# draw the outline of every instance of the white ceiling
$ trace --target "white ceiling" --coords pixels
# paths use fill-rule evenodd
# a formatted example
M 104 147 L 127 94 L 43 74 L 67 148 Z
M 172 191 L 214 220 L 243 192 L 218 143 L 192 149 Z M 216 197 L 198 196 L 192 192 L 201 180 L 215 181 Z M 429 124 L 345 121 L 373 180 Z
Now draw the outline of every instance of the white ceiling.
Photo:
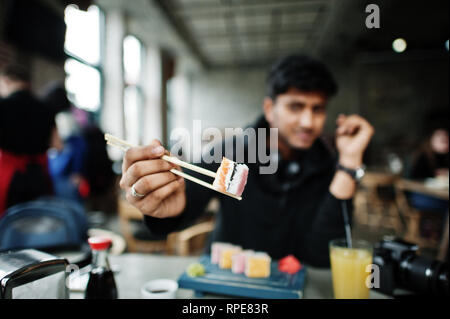
M 316 44 L 322 33 L 331 9 L 331 0 L 200 0 L 155 0 L 187 36 L 187 40 L 197 51 L 204 63 L 212 67 L 263 64 L 283 54 L 295 51 L 310 51 Z

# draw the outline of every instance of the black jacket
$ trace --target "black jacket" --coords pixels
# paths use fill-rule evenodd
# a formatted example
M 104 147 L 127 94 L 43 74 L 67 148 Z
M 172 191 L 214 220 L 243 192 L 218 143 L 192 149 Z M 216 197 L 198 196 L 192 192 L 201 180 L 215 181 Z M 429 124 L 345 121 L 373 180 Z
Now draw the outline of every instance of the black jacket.
M 52 130 L 55 127 L 54 114 L 47 105 L 40 101 L 28 90 L 22 90 L 14 93 L 4 99 L 0 99 L 0 149 L 19 155 L 25 154 L 32 155 L 45 153 L 49 147 Z
M 186 227 L 202 214 L 209 200 L 214 196 L 220 197 L 220 210 L 217 216 L 216 227 L 210 239 L 211 242 L 215 241 L 228 242 L 240 245 L 244 248 L 267 252 L 275 260 L 293 253 L 301 262 L 318 267 L 329 267 L 329 257 L 328 244 L 330 240 L 337 238 L 345 238 L 344 224 L 340 201 L 329 192 L 329 186 L 335 171 L 335 156 L 321 139 L 318 139 L 308 151 L 299 154 L 298 160 L 289 162 L 280 158 L 277 173 L 270 175 L 259 174 L 260 163 L 246 163 L 249 167 L 249 176 L 241 201 L 218 193 L 186 180 L 187 206 L 182 214 L 173 218 L 160 219 L 146 216 L 144 221 L 153 234 L 162 234 Z M 213 171 L 217 170 L 219 164 L 208 164 L 202 163 L 201 166 Z M 253 127 L 268 127 L 267 123 L 262 117 Z M 289 174 L 289 168 L 298 164 L 300 168 L 298 173 Z M 186 171 L 191 175 L 198 177 L 194 172 Z M 352 208 L 349 204 L 350 213 Z

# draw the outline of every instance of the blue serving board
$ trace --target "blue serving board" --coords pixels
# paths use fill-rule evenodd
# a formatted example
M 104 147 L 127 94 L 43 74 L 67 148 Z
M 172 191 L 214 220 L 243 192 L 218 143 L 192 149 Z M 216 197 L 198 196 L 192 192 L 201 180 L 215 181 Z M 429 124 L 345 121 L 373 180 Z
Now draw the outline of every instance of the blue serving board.
M 182 274 L 178 280 L 179 287 L 194 290 L 198 293 L 209 293 L 239 297 L 254 298 L 283 299 L 298 299 L 303 297 L 306 270 L 304 266 L 300 271 L 293 275 L 291 275 L 278 271 L 278 261 L 272 261 L 271 268 L 271 274 L 269 278 L 249 278 L 242 274 L 235 274 L 226 269 L 220 269 L 217 265 L 211 264 L 209 255 L 205 255 L 198 261 L 205 267 L 206 275 L 199 277 L 190 277 L 186 272 Z

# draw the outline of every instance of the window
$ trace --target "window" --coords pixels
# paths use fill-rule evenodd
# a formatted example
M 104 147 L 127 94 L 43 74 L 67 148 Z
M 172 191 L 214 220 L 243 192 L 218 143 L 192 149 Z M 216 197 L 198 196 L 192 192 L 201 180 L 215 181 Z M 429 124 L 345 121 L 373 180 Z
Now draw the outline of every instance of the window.
M 66 33 L 65 48 L 66 53 L 70 58 L 67 59 L 65 64 L 66 80 L 66 88 L 69 98 L 73 104 L 80 108 L 94 112 L 99 111 L 101 104 L 102 72 L 101 67 L 101 29 L 102 17 L 100 9 L 95 6 L 90 6 L 87 11 L 78 10 L 75 5 L 68 5 L 65 10 Z
M 125 86 L 124 95 L 125 136 L 127 140 L 136 145 L 141 143 L 142 127 L 143 93 L 141 85 L 142 83 L 142 75 L 143 47 L 140 41 L 135 37 L 130 35 L 124 38 L 123 45 L 123 62 Z

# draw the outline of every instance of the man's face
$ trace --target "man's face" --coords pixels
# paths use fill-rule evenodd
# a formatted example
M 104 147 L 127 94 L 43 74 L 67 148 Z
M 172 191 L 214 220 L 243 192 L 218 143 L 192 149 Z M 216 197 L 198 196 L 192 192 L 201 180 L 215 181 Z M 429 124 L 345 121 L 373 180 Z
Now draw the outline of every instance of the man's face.
M 278 128 L 278 133 L 281 140 L 291 148 L 304 150 L 309 149 L 317 138 L 321 135 L 326 119 L 326 109 L 327 99 L 325 95 L 319 92 L 303 92 L 291 87 L 287 92 L 278 95 L 275 101 L 267 97 L 264 103 L 265 116 L 271 127 Z

